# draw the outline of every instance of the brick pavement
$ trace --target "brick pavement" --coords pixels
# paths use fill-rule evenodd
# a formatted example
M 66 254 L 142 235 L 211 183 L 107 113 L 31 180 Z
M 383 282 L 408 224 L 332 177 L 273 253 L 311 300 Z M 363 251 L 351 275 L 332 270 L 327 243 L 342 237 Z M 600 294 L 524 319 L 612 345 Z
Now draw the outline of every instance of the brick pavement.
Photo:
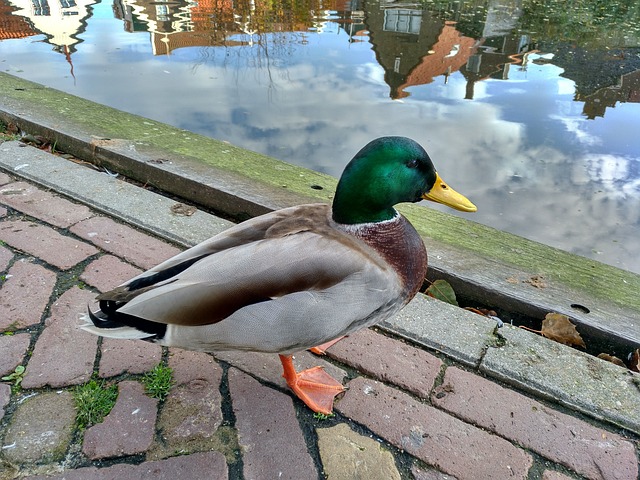
M 325 359 L 305 353 L 295 356 L 298 365 L 323 364 L 331 374 L 343 379 L 349 389 L 337 403 L 335 418 L 319 419 L 289 394 L 280 376 L 280 366 L 276 355 L 226 353 L 216 356 L 160 347 L 142 342 L 99 339 L 77 329 L 79 314 L 99 291 L 113 287 L 137 272 L 174 254 L 178 248 L 50 192 L 0 172 L 0 375 L 9 375 L 19 364 L 26 367 L 20 387 L 9 381 L 0 382 L 0 478 L 61 479 L 260 479 L 264 478 L 397 479 L 607 479 L 632 480 L 638 477 L 638 437 L 566 409 L 508 388 L 444 356 L 368 329 L 331 346 Z M 117 385 L 119 393 L 115 406 L 102 422 L 80 431 L 75 422 L 74 386 L 98 377 Z M 145 395 L 141 377 L 161 362 L 173 369 L 174 384 L 163 402 Z

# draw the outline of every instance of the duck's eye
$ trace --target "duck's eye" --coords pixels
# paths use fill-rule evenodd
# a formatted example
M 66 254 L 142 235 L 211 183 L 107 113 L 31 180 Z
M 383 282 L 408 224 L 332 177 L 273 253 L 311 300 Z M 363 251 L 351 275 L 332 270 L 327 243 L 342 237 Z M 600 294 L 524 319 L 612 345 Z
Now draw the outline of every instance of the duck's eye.
M 419 162 L 418 161 L 415 157 L 407 162 L 407 167 L 411 168 L 415 168 L 417 167 Z

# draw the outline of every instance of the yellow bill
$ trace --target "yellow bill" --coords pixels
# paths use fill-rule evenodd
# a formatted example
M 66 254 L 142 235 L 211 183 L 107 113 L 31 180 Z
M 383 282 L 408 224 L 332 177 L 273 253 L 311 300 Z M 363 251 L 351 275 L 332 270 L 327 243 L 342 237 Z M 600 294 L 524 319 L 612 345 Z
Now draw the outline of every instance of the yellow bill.
M 446 205 L 454 209 L 467 212 L 473 212 L 477 211 L 477 207 L 464 196 L 455 191 L 442 181 L 441 177 L 436 172 L 436 180 L 431 190 L 423 195 L 422 198 L 427 200 Z

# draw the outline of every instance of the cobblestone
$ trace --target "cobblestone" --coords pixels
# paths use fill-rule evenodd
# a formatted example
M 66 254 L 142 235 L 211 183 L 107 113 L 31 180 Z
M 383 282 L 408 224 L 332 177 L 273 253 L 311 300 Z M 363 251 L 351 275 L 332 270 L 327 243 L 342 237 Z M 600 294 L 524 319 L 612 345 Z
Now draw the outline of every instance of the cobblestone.
M 148 269 L 177 254 L 180 250 L 176 247 L 140 232 L 124 224 L 118 223 L 107 217 L 97 216 L 76 224 L 70 230 L 79 236 L 91 242 L 107 252 L 114 253 L 137 266 L 144 269 Z
M 84 282 L 102 292 L 107 291 L 138 275 L 143 271 L 111 255 L 104 255 L 90 263 L 79 278 Z
M 234 368 L 229 370 L 229 385 L 240 445 L 242 449 L 244 465 L 244 476 L 249 479 L 272 478 L 291 479 L 316 478 L 318 474 L 309 453 L 303 436 L 299 426 L 290 396 L 278 392 L 262 385 L 254 379 Z
M 57 279 L 56 274 L 42 266 L 30 262 L 23 259 L 14 263 L 7 273 L 7 277 L 0 290 L 0 331 L 7 330 L 16 330 L 40 323 L 43 312 L 48 303 Z
M 82 446 L 83 453 L 92 460 L 110 458 L 143 453 L 149 449 L 153 441 L 157 411 L 157 400 L 147 397 L 144 393 L 144 388 L 139 382 L 131 381 L 123 381 L 118 384 L 119 388 L 118 400 L 112 410 L 102 423 L 93 426 L 86 430 Z
M 83 242 L 61 234 L 51 228 L 28 221 L 22 220 L 0 222 L 0 239 L 10 245 L 27 253 L 40 258 L 50 264 L 64 270 L 68 269 L 98 252 L 94 247 Z
M 0 336 L 0 351 L 2 354 L 0 357 L 0 377 L 7 375 L 13 371 L 20 364 L 21 364 L 29 346 L 31 337 L 26 333 L 19 333 L 21 334 Z
M 538 402 L 518 393 L 502 387 L 475 374 L 455 368 L 448 368 L 442 384 L 432 398 L 433 403 L 466 421 L 496 433 L 543 456 L 566 466 L 590 479 L 609 479 L 623 480 L 638 477 L 638 466 L 634 446 L 617 435 L 591 426 L 583 421 L 553 410 Z M 495 398 L 500 398 L 500 404 L 496 405 Z
M 162 348 L 156 344 L 141 341 L 104 338 L 100 347 L 101 355 L 99 369 L 99 376 L 105 378 L 120 375 L 124 373 L 139 374 L 147 372 L 151 370 L 160 363 L 162 355 Z
M 91 292 L 81 290 L 76 287 L 72 287 L 61 296 L 54 304 L 51 309 L 51 315 L 45 322 L 45 327 L 35 345 L 33 354 L 28 364 L 22 385 L 23 388 L 39 388 L 48 385 L 54 388 L 84 383 L 91 377 L 97 350 L 97 337 L 79 329 L 78 323 L 79 312 L 83 312 L 94 297 Z
M 64 391 L 59 393 L 51 392 L 28 396 L 20 404 L 11 419 L 3 443 L 2 450 L 5 459 L 15 464 L 56 462 L 62 460 L 68 448 L 72 438 L 74 421 L 76 412 L 73 398 L 69 392 Z
M 444 472 L 455 476 L 461 480 L 485 478 L 500 479 L 525 479 L 532 464 L 531 456 L 502 438 L 495 436 L 446 414 L 441 411 L 417 401 L 408 395 L 376 381 L 359 377 L 349 382 L 349 389 L 344 397 L 336 406 L 339 412 L 368 428 L 397 447 L 402 449 Z M 492 462 L 487 462 L 487 458 L 491 458 Z M 501 452 L 498 456 L 493 452 Z
M 82 220 L 89 218 L 92 214 L 89 208 L 84 205 L 76 204 L 59 196 L 40 189 L 26 182 L 14 182 L 0 188 L 0 195 L 2 202 L 11 207 L 28 215 L 41 219 L 46 222 L 53 225 L 64 228 L 68 227 Z

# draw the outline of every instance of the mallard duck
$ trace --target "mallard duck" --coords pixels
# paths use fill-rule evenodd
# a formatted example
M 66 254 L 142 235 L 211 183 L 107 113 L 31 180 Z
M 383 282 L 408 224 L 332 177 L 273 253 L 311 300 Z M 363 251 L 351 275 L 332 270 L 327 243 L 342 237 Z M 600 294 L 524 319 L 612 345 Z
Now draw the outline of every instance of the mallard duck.
M 162 345 L 207 352 L 234 350 L 279 353 L 284 371 L 283 376 L 291 390 L 314 411 L 327 414 L 332 411 L 334 398 L 344 387 L 318 366 L 296 373 L 291 355 L 375 324 L 395 314 L 412 299 L 422 284 L 427 270 L 427 254 L 422 239 L 408 220 L 394 209 L 395 204 L 429 199 L 469 213 L 477 209 L 470 201 L 446 185 L 438 175 L 427 152 L 415 141 L 402 137 L 382 137 L 371 142 L 359 151 L 346 167 L 339 181 L 332 204 L 308 204 L 278 210 L 241 223 L 179 254 L 110 291 L 98 295 L 99 311 L 88 311 L 83 329 L 105 337 L 145 339 Z

